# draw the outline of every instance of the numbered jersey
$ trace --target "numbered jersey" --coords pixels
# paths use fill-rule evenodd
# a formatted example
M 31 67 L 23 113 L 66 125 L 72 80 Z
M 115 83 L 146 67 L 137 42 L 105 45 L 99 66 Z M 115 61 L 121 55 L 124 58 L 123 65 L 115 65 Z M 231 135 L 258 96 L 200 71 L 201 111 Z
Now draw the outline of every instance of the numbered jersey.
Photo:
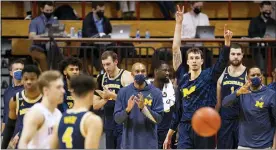
M 106 72 L 103 76 L 102 82 L 102 86 L 108 87 L 107 88 L 111 91 L 112 91 L 117 94 L 122 87 L 123 89 L 122 80 L 122 74 L 125 72 L 123 71 L 125 70 L 121 69 L 116 77 L 112 78 L 109 78 Z M 113 129 L 117 126 L 121 126 L 115 123 L 113 116 L 115 104 L 115 101 L 113 100 L 109 100 L 104 106 L 104 114 L 105 118 L 104 125 L 105 129 Z M 122 128 L 122 126 L 118 128 Z
M 225 99 L 223 98 L 231 94 L 242 86 L 243 86 L 246 81 L 246 70 L 239 76 L 238 77 L 234 77 L 230 76 L 228 70 L 228 66 L 225 70 L 225 71 L 221 84 L 221 100 Z M 239 108 L 238 104 L 235 104 L 229 107 L 222 107 L 220 111 L 221 117 L 224 119 L 238 119 L 239 115 Z
M 61 119 L 59 123 L 58 130 L 59 145 L 59 149 L 84 149 L 85 137 L 84 129 L 83 129 L 85 117 L 89 116 L 89 111 L 75 112 L 70 112 L 68 111 L 63 114 Z

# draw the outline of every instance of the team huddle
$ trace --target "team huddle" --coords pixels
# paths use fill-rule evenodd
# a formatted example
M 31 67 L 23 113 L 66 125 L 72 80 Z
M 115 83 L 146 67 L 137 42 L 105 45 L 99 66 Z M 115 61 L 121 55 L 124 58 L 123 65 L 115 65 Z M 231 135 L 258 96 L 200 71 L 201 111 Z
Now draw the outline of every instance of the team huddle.
M 239 44 L 231 42 L 233 33 L 224 26 L 224 46 L 220 51 L 219 57 L 212 67 L 202 70 L 203 60 L 203 52 L 197 48 L 191 48 L 186 52 L 186 56 L 181 55 L 181 34 L 184 9 L 178 8 L 172 49 L 173 57 L 173 66 L 176 76 L 175 83 L 171 77 L 170 66 L 161 60 L 154 70 L 154 80 L 147 79 L 147 71 L 144 64 L 137 62 L 132 66 L 131 71 L 118 68 L 118 58 L 116 53 L 112 51 L 106 51 L 100 56 L 105 73 L 98 76 L 96 82 L 92 76 L 81 74 L 82 64 L 78 58 L 72 57 L 66 58 L 59 64 L 60 70 L 53 70 L 42 72 L 34 65 L 24 65 L 19 59 L 11 64 L 14 88 L 7 93 L 9 101 L 5 105 L 4 119 L 5 127 L 2 133 L 3 137 L 1 148 L 38 149 L 98 149 L 103 131 L 105 135 L 107 149 L 176 149 L 199 149 L 204 148 L 213 149 L 276 148 L 275 124 L 276 120 L 276 83 L 275 79 L 268 87 L 262 84 L 263 76 L 260 69 L 256 66 L 248 68 L 242 64 L 243 50 Z M 217 136 L 205 137 L 200 136 L 192 129 L 191 120 L 194 113 L 201 107 L 210 107 L 217 110 L 221 116 L 222 124 Z M 103 120 L 96 114 L 103 112 Z M 188 69 L 184 66 L 188 64 Z M 276 68 L 274 72 L 276 76 Z

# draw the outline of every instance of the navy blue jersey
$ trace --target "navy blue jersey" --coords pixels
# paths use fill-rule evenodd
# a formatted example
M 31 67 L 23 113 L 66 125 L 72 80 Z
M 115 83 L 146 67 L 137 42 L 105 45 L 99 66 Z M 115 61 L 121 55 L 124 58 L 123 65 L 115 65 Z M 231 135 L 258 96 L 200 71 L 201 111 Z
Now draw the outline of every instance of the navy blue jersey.
M 103 76 L 102 82 L 102 86 L 105 86 L 110 90 L 116 93 L 117 94 L 122 87 L 123 89 L 123 86 L 121 80 L 122 80 L 121 78 L 124 71 L 122 68 L 119 73 L 116 77 L 112 78 L 109 78 L 106 72 Z M 113 115 L 114 111 L 115 104 L 115 100 L 109 100 L 104 106 L 104 114 L 105 118 L 104 125 L 105 129 L 114 129 L 116 127 L 116 123 L 115 123 Z
M 227 67 L 222 80 L 221 85 L 221 100 L 225 99 L 223 98 L 233 93 L 238 89 L 244 85 L 246 81 L 246 69 L 240 76 L 236 77 L 232 77 L 228 72 L 228 67 Z M 238 102 L 230 107 L 224 107 L 222 106 L 220 110 L 220 114 L 222 118 L 223 119 L 227 119 L 231 120 L 234 119 L 238 119 L 239 117 L 239 107 Z
M 72 96 L 71 97 L 71 92 L 68 90 L 67 81 L 68 80 L 64 79 L 64 85 L 65 95 L 64 93 L 63 103 L 62 103 L 58 105 L 58 109 L 62 112 L 64 112 L 68 109 L 70 109 L 74 106 L 74 102 Z
M 87 115 L 89 114 L 88 111 L 84 111 L 76 113 L 67 111 L 63 114 L 58 126 L 58 133 L 59 145 L 59 149 L 84 149 L 85 139 L 84 131 L 83 127 L 84 121 L 83 121 Z
M 42 98 L 42 95 L 39 95 L 36 99 L 32 100 L 26 97 L 25 95 L 25 91 L 23 89 L 23 91 L 16 93 L 15 99 L 16 101 L 16 112 L 17 116 L 16 125 L 14 132 L 14 136 L 15 135 L 19 132 L 21 133 L 21 132 L 23 128 L 23 120 L 25 115 L 34 104 L 41 102 Z
M 15 93 L 22 91 L 24 87 L 22 86 L 9 86 L 5 91 L 3 96 L 4 106 L 3 121 L 3 123 L 7 123 L 8 119 L 9 109 L 9 103 L 12 97 L 13 97 L 17 94 Z
M 190 82 L 190 72 L 189 74 L 181 64 L 176 73 L 177 77 L 178 87 L 180 94 L 180 99 L 176 100 L 177 106 L 176 111 L 174 112 L 172 121 L 171 125 L 171 129 L 176 130 L 177 126 L 178 126 L 179 122 L 184 122 L 191 121 L 193 115 L 195 111 L 202 107 L 210 106 L 214 108 L 216 104 L 217 99 L 216 98 L 216 86 L 217 80 L 224 70 L 227 64 L 229 57 L 230 48 L 225 46 L 220 52 L 219 58 L 215 64 L 210 68 L 201 71 L 200 75 L 194 80 Z
M 255 91 L 251 91 L 251 93 L 243 94 L 238 97 L 236 96 L 236 92 L 225 97 L 223 101 L 222 105 L 229 106 L 233 104 L 238 102 L 240 107 L 239 132 L 239 146 L 261 149 L 271 147 L 273 143 L 273 139 L 275 131 L 276 109 L 276 93 L 271 89 L 265 86 L 264 86 L 259 90 Z

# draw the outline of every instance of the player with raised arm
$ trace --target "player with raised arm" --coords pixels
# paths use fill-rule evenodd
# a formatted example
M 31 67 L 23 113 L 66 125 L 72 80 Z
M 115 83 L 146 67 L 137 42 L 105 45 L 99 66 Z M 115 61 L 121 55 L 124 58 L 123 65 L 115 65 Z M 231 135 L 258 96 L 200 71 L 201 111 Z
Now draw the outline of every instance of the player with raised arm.
M 202 70 L 203 58 L 203 54 L 201 50 L 197 48 L 192 48 L 188 50 L 186 54 L 189 70 L 185 70 L 185 69 L 182 65 L 182 58 L 180 49 L 181 43 L 181 33 L 183 16 L 184 10 L 184 6 L 181 11 L 180 6 L 177 6 L 178 10 L 176 13 L 176 23 L 173 44 L 172 50 L 173 52 L 173 67 L 176 72 L 178 88 L 180 91 L 180 95 L 181 100 L 177 100 L 177 106 L 176 110 L 173 115 L 171 126 L 164 143 L 163 148 L 168 149 L 170 148 L 171 140 L 172 136 L 178 125 L 179 138 L 177 148 L 184 149 L 194 148 L 199 149 L 207 148 L 212 149 L 216 147 L 215 137 L 202 137 L 196 134 L 192 128 L 191 121 L 192 117 L 196 110 L 202 107 L 211 107 L 215 108 L 216 102 L 216 85 L 218 78 L 222 73 L 226 66 L 229 58 L 230 44 L 232 36 L 232 32 L 228 30 L 225 24 L 224 30 L 225 46 L 221 50 L 217 62 L 210 68 Z

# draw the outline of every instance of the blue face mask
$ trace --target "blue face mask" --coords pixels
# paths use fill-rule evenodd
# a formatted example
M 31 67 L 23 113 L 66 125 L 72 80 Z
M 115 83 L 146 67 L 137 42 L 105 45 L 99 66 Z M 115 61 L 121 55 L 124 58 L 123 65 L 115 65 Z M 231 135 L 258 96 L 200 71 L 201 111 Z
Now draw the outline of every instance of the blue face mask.
M 255 77 L 251 79 L 252 85 L 254 87 L 259 87 L 261 84 L 261 79 L 259 77 Z
M 19 80 L 23 79 L 22 78 L 22 70 L 17 70 L 13 72 L 13 75 L 14 79 Z
M 142 85 L 145 81 L 146 80 L 146 76 L 142 74 L 137 74 L 139 75 L 135 75 L 134 79 L 135 81 L 138 85 Z

